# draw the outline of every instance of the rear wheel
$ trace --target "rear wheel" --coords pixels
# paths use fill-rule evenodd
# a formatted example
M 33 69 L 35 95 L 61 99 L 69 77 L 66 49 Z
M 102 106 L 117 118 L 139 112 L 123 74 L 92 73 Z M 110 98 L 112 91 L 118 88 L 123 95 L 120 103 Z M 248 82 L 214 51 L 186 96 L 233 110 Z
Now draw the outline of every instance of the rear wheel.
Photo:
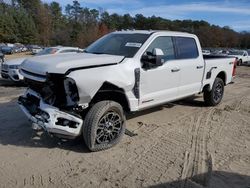
M 203 98 L 204 96 L 204 100 L 206 104 L 206 105 L 210 106 L 214 106 L 218 105 L 221 101 L 223 97 L 224 93 L 224 83 L 222 79 L 218 78 L 216 78 L 213 84 L 212 90 L 211 91 L 205 90 L 204 93 Z
M 242 60 L 241 58 L 238 62 L 238 66 L 241 66 L 242 64 Z
M 116 102 L 112 101 L 102 101 L 97 103 L 90 109 L 85 118 L 83 132 L 84 139 L 86 144 L 91 151 L 98 151 L 107 149 L 112 147 L 118 143 L 121 139 L 124 134 L 125 130 L 125 118 L 122 106 Z

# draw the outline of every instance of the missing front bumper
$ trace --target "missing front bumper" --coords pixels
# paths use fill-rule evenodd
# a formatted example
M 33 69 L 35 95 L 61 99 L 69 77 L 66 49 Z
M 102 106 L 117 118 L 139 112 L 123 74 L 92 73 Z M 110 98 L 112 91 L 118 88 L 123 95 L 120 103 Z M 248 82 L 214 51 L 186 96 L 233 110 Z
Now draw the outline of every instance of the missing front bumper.
M 28 90 L 25 94 L 24 96 L 19 97 L 18 102 L 22 110 L 31 122 L 36 125 L 44 129 L 46 132 L 60 135 L 65 136 L 72 138 L 79 136 L 81 133 L 83 122 L 81 118 L 59 110 L 58 108 L 52 106 L 45 103 L 37 93 L 31 90 Z

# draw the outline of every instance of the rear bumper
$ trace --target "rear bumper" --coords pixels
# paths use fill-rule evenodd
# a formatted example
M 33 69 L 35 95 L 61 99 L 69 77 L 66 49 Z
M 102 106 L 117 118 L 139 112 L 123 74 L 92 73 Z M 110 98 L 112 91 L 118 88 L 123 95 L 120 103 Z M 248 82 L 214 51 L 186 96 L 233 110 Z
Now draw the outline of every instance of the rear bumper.
M 68 113 L 61 111 L 57 108 L 44 103 L 40 96 L 35 92 L 29 89 L 26 92 L 23 96 L 19 97 L 18 102 L 20 107 L 25 114 L 32 123 L 40 127 L 49 133 L 56 134 L 70 138 L 74 138 L 80 135 L 82 130 L 83 120 L 79 117 L 77 117 Z

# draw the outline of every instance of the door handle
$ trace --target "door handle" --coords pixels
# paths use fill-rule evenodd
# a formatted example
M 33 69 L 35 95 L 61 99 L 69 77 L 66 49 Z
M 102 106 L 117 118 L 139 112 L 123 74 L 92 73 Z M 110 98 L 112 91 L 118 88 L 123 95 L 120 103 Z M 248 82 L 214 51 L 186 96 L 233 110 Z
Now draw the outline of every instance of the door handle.
M 199 69 L 203 68 L 202 64 L 201 66 L 197 66 L 196 68 Z
M 176 72 L 180 71 L 180 68 L 175 68 L 170 70 L 172 71 L 170 72 Z

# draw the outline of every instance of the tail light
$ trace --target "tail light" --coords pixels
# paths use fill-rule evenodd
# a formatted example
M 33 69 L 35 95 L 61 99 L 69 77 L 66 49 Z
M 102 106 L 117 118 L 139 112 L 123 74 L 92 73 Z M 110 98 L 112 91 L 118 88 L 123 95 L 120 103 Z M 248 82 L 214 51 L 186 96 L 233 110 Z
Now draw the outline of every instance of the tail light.
M 236 71 L 237 63 L 237 59 L 235 59 L 233 66 L 232 76 L 235 77 L 236 75 Z

